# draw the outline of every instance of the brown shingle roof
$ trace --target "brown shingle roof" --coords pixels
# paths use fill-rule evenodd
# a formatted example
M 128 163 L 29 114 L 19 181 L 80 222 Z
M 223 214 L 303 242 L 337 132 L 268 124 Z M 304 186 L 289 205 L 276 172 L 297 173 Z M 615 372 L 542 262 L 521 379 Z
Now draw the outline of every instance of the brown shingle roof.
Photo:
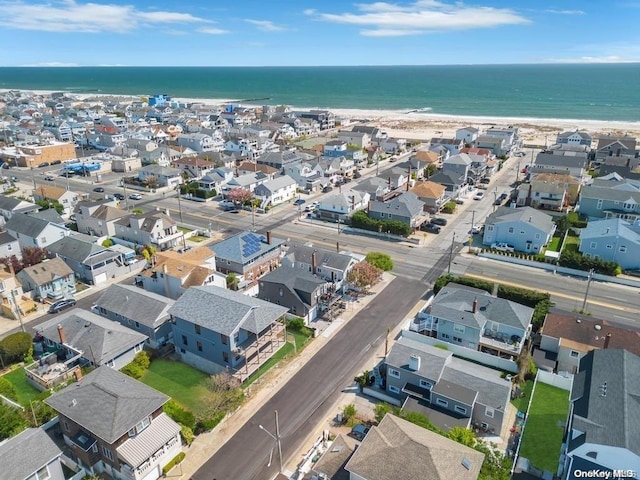
M 50 282 L 57 277 L 65 277 L 72 274 L 73 272 L 69 266 L 60 258 L 57 257 L 33 266 L 28 267 L 23 270 L 24 274 L 29 276 L 37 285 L 43 285 Z
M 427 198 L 440 198 L 443 194 L 446 189 L 443 185 L 430 181 L 426 181 L 422 182 L 417 182 L 413 188 L 410 191 L 417 195 L 418 197 Z
M 48 199 L 54 199 L 56 200 L 63 196 L 66 191 L 65 189 L 49 185 L 41 185 L 36 188 L 34 192 L 37 196 Z

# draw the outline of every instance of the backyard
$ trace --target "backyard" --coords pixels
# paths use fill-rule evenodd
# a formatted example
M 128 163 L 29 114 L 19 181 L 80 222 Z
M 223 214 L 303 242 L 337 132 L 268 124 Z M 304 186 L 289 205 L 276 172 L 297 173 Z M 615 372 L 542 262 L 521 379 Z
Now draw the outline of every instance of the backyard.
M 528 413 L 520 450 L 520 456 L 527 458 L 537 468 L 556 473 L 558 466 L 565 425 L 569 408 L 569 392 L 537 381 Z
M 161 359 L 157 359 L 152 361 L 148 369 L 140 379 L 141 382 L 162 392 L 169 396 L 191 411 L 195 412 L 202 408 L 207 395 L 207 391 L 204 382 L 208 375 L 184 363 L 176 361 Z
M 28 382 L 23 368 L 18 368 L 2 376 L 13 385 L 16 391 L 18 404 L 28 406 L 30 401 L 34 399 L 34 398 L 42 393 L 39 391 Z
M 520 412 L 526 413 L 527 408 L 531 397 L 531 393 L 533 388 L 533 380 L 528 380 L 524 383 L 519 386 L 523 394 L 522 396 L 513 399 L 511 402 Z

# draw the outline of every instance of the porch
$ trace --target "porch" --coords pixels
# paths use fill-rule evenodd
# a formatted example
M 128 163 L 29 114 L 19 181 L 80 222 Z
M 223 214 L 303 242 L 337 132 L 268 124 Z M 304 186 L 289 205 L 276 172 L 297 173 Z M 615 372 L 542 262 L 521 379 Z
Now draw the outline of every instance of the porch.
M 285 325 L 279 322 L 273 322 L 266 331 L 260 332 L 257 336 L 238 345 L 236 349 L 233 353 L 236 357 L 235 367 L 232 371 L 232 375 L 241 382 L 243 382 L 256 371 L 280 349 L 286 344 L 285 331 Z
M 60 361 L 57 352 L 47 353 L 37 361 L 27 365 L 24 369 L 28 382 L 41 391 L 49 390 L 56 386 L 61 384 L 72 378 L 78 380 L 82 377 L 81 370 L 81 365 L 82 355 L 78 352 L 74 351 L 75 355 L 64 361 Z
M 497 331 L 486 329 L 480 337 L 479 348 L 482 352 L 500 356 L 506 358 L 517 357 L 522 350 L 524 343 L 524 338 L 518 335 L 510 335 Z

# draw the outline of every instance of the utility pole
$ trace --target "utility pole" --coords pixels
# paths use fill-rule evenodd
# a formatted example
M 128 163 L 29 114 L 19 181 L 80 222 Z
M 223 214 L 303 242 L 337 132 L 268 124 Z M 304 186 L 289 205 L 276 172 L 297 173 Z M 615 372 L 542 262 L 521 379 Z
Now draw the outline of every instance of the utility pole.
M 11 293 L 12 300 L 16 310 L 16 314 L 18 318 L 22 332 L 26 332 L 22 319 L 20 308 L 16 300 L 15 294 L 15 290 L 12 290 Z
M 122 182 L 124 193 L 125 208 L 128 212 L 129 207 L 128 202 L 125 178 L 123 175 Z
M 183 223 L 183 218 L 181 204 L 181 198 L 180 185 L 178 185 L 176 189 L 178 202 L 180 223 Z
M 588 278 L 587 285 L 583 302 L 581 312 L 579 313 L 583 313 L 586 311 L 586 307 L 588 299 L 588 295 L 591 282 L 593 277 L 594 271 L 593 267 L 589 272 Z
M 277 410 L 274 410 L 275 416 L 276 434 L 274 435 L 267 430 L 261 425 L 259 425 L 259 428 L 270 436 L 276 443 L 278 448 L 279 460 L 280 470 L 279 468 L 279 473 L 283 473 L 283 462 L 281 444 L 281 438 L 280 431 L 279 427 L 278 414 Z M 270 461 L 269 464 L 270 467 Z
M 454 231 L 450 249 L 448 266 L 448 270 L 447 273 L 450 274 L 451 272 L 451 267 L 453 255 L 454 248 L 455 242 L 455 233 Z

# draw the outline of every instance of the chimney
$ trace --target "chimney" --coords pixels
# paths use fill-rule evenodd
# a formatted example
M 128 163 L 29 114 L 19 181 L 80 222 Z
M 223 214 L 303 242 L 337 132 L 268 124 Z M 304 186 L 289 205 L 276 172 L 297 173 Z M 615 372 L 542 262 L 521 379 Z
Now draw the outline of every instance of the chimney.
M 168 271 L 168 267 L 167 267 L 166 263 L 163 263 L 162 268 L 163 274 L 166 275 L 167 275 Z
M 65 333 L 63 328 L 59 323 L 57 327 L 61 344 L 66 344 L 67 341 Z
M 317 267 L 317 252 L 314 250 L 311 256 L 311 262 L 312 272 L 315 276 L 316 273 Z
M 474 298 L 472 306 L 472 313 L 477 313 L 478 307 L 478 302 L 477 298 Z
M 608 349 L 609 347 L 610 342 L 611 338 L 611 333 L 607 333 L 605 337 L 603 349 Z
M 266 241 L 269 246 L 271 243 L 271 233 L 272 232 L 268 231 L 266 233 Z
M 421 361 L 421 357 L 417 355 L 410 355 L 409 360 L 409 369 L 413 371 L 417 371 L 420 369 Z

